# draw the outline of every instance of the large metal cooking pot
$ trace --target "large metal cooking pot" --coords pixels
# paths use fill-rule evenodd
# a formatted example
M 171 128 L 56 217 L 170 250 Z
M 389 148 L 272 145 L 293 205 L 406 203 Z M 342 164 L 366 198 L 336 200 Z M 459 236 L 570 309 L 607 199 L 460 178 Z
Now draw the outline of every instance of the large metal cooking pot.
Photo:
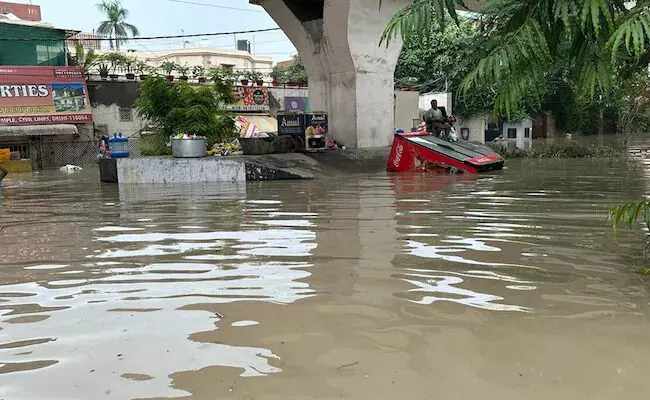
M 200 158 L 206 156 L 206 143 L 205 139 L 171 139 L 172 154 L 174 158 Z

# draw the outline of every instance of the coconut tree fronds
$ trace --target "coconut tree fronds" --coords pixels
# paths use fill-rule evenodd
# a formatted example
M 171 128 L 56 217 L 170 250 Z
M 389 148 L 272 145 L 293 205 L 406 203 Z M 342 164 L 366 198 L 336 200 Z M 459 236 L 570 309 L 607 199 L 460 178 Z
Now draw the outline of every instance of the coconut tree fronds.
M 119 0 L 104 0 L 96 5 L 99 11 L 105 14 L 107 19 L 101 22 L 97 30 L 99 34 L 109 37 L 110 50 L 120 50 L 120 44 L 125 43 L 125 38 L 139 36 L 139 31 L 137 27 L 126 22 L 126 20 L 129 14 L 128 10 L 124 8 Z
M 415 0 L 414 3 L 397 12 L 391 20 L 381 36 L 380 45 L 383 44 L 389 45 L 392 40 L 399 36 L 405 41 L 408 41 L 413 33 L 422 32 L 429 32 L 436 26 L 444 25 L 447 14 L 457 23 L 456 6 L 465 7 L 463 0 Z M 379 0 L 379 6 L 382 7 L 382 0 Z
M 619 205 L 610 209 L 609 214 L 609 218 L 615 231 L 621 224 L 630 226 L 630 227 L 640 219 L 645 223 L 646 227 L 650 230 L 650 201 L 644 200 L 645 201 L 633 202 Z

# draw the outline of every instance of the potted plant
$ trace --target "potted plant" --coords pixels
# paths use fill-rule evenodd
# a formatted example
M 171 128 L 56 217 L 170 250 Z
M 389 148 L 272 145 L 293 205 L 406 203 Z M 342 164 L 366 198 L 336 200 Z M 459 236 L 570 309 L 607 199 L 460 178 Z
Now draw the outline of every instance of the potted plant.
M 189 72 L 190 68 L 188 64 L 183 64 L 185 65 L 177 65 L 176 69 L 181 75 L 179 79 L 182 81 L 186 82 L 190 79 L 189 78 L 187 75 Z
M 70 66 L 79 66 L 82 68 L 85 78 L 88 79 L 91 69 L 98 66 L 99 62 L 101 62 L 101 56 L 96 53 L 93 49 L 86 50 L 81 41 L 75 41 L 74 48 L 74 54 L 68 53 L 68 61 Z
M 257 86 L 263 86 L 265 74 L 261 72 L 252 70 L 250 73 L 250 80 L 255 82 Z
M 261 86 L 263 85 L 264 81 L 263 82 L 264 74 L 258 71 L 252 70 L 251 71 L 247 71 L 243 74 L 246 79 L 251 82 L 255 82 L 256 85 Z
M 109 67 L 108 63 L 104 60 L 103 60 L 99 62 L 98 67 L 99 74 L 102 80 L 106 80 L 108 78 L 109 74 Z
M 240 82 L 242 86 L 248 86 L 249 82 L 249 78 L 248 80 L 249 75 L 248 71 L 244 71 L 246 72 L 241 73 L 240 78 Z
M 124 65 L 126 72 L 126 79 L 129 80 L 134 80 L 135 78 L 135 72 L 137 64 L 137 60 L 135 58 L 129 57 L 125 57 Z
M 173 83 L 174 79 L 173 72 L 178 68 L 177 64 L 169 60 L 164 62 L 160 65 L 160 68 L 164 71 L 166 75 L 165 76 L 166 80 Z
M 203 83 L 207 82 L 207 78 L 205 77 L 205 73 L 206 71 L 204 67 L 199 65 L 197 65 L 193 67 L 193 69 L 192 73 L 199 83 Z
M 113 80 L 116 80 L 120 77 L 117 73 L 117 69 L 125 65 L 126 61 L 126 57 L 121 54 L 116 52 L 106 54 L 105 59 L 110 66 L 109 72 L 110 71 L 109 77 Z
M 148 75 L 147 73 L 151 71 L 151 67 L 144 61 L 137 61 L 136 64 L 135 68 L 139 75 L 140 80 L 144 80 L 147 79 Z

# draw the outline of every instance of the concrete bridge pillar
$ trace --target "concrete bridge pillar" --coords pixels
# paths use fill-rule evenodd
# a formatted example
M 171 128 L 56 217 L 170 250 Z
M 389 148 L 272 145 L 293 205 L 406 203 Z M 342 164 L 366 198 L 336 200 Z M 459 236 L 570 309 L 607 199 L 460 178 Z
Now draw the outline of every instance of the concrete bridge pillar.
M 304 63 L 309 79 L 309 87 L 312 109 L 328 111 L 330 118 L 330 129 L 333 139 L 352 148 L 383 147 L 391 144 L 394 125 L 394 71 L 402 46 L 399 40 L 393 41 L 389 47 L 379 45 L 381 33 L 392 16 L 400 9 L 414 0 L 383 0 L 382 10 L 378 6 L 378 0 L 251 0 L 251 2 L 261 5 L 284 31 L 297 49 Z

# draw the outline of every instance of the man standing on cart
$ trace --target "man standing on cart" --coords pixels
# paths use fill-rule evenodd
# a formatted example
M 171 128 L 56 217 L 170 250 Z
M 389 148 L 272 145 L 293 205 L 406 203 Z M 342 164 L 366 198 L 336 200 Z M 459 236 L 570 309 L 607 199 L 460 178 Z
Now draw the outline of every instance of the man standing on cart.
M 443 112 L 438 106 L 437 100 L 431 100 L 431 108 L 424 115 L 424 120 L 426 124 L 427 128 L 427 132 L 432 133 L 439 137 L 446 137 L 449 126 L 446 121 L 446 116 Z

